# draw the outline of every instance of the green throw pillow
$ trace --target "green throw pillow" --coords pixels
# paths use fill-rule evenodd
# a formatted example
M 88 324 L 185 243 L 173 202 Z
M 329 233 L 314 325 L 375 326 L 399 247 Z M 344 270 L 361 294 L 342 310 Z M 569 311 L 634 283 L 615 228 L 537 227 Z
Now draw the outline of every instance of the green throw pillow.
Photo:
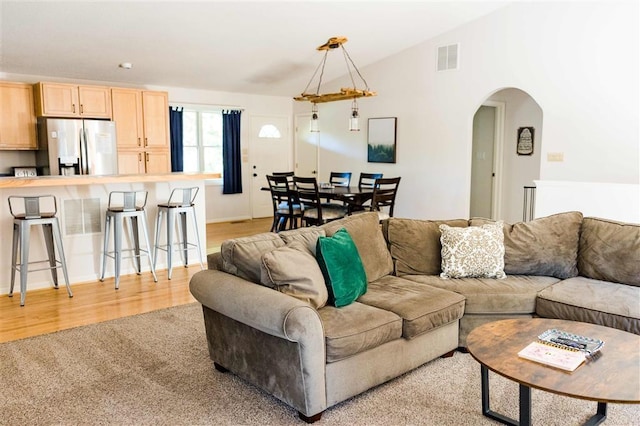
M 359 253 L 349 233 L 344 229 L 340 229 L 331 237 L 318 237 L 316 252 L 318 263 L 323 274 L 329 295 L 329 303 L 337 307 L 348 306 L 367 291 L 367 277 Z

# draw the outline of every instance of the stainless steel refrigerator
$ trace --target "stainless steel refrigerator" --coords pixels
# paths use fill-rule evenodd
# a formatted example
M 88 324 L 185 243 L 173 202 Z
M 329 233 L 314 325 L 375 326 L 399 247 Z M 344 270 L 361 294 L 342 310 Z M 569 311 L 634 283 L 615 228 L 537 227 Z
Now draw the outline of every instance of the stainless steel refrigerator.
M 43 167 L 43 173 L 50 175 L 112 175 L 118 173 L 115 122 L 104 120 L 74 119 L 61 119 L 40 117 L 38 121 L 39 149 L 36 155 L 37 165 Z

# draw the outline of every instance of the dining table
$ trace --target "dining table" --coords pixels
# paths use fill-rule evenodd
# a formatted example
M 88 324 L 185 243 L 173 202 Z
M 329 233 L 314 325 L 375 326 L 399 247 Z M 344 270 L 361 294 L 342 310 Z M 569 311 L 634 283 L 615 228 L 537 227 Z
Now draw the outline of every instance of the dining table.
M 372 199 L 374 191 L 372 187 L 344 186 L 331 186 L 318 184 L 318 192 L 321 199 L 340 201 L 346 203 L 350 212 L 364 209 L 364 204 L 368 201 Z M 261 187 L 261 190 L 270 191 L 270 187 Z M 292 187 L 291 191 L 296 192 Z

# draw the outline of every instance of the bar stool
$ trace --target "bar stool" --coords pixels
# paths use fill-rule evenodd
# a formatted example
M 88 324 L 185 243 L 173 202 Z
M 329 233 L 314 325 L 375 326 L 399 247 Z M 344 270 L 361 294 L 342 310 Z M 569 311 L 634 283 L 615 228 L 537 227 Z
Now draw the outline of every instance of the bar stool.
M 43 195 L 41 196 L 9 196 L 8 199 L 10 212 L 14 219 L 13 225 L 12 273 L 10 286 L 9 297 L 13 296 L 16 270 L 20 272 L 20 305 L 24 307 L 26 294 L 27 276 L 29 272 L 50 269 L 55 288 L 58 288 L 57 268 L 62 268 L 69 297 L 73 297 L 69 282 L 58 218 L 56 217 L 57 209 L 57 202 L 54 195 Z M 35 225 L 42 225 L 43 233 L 49 259 L 38 261 L 29 262 L 30 229 Z M 35 269 L 29 269 L 29 265 L 48 262 L 49 266 Z M 59 260 L 56 259 L 54 241 L 58 248 Z M 20 253 L 20 261 L 17 263 L 18 249 Z M 43 207 L 48 210 L 41 211 L 41 201 Z
M 147 197 L 147 191 L 112 191 L 109 195 L 108 207 L 106 212 L 102 270 L 100 281 L 104 281 L 107 257 L 114 259 L 115 267 L 115 290 L 119 289 L 119 282 L 122 256 L 123 252 L 135 252 L 131 255 L 123 258 L 134 258 L 137 275 L 141 274 L 141 252 L 147 254 L 154 282 L 158 282 L 150 252 L 150 244 L 145 208 Z M 130 241 L 134 248 L 122 249 L 122 232 L 125 218 L 129 219 L 128 226 Z M 109 251 L 110 232 L 113 225 L 114 238 L 113 251 Z M 146 245 L 146 250 L 140 248 L 140 229 Z M 138 223 L 139 219 L 142 223 Z
M 198 258 L 201 268 L 204 269 L 199 241 L 199 234 L 195 209 L 194 202 L 198 192 L 198 187 L 191 187 L 187 188 L 175 188 L 172 190 L 168 201 L 157 205 L 158 209 L 155 231 L 154 269 L 158 258 L 158 250 L 164 250 L 167 254 L 168 279 L 172 278 L 172 253 L 177 250 L 180 251 L 184 266 L 187 267 L 188 263 L 188 251 L 195 249 L 198 254 Z M 195 243 L 188 243 L 187 213 L 191 217 L 196 236 L 195 237 Z M 160 244 L 160 236 L 163 216 L 166 216 L 166 244 Z M 174 227 L 179 214 L 180 222 L 178 229 L 178 241 L 174 244 L 173 239 Z

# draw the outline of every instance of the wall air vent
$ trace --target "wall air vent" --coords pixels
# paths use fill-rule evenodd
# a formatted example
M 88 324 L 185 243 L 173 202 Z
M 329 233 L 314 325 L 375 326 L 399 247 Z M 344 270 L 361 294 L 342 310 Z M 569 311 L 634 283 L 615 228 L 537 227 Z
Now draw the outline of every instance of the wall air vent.
M 93 198 L 91 199 L 70 199 L 64 200 L 64 225 L 65 235 L 73 235 L 99 233 L 102 231 L 101 220 L 100 198 Z
M 453 70 L 458 69 L 459 65 L 459 43 L 451 44 L 452 45 L 441 46 L 437 48 L 437 71 Z

